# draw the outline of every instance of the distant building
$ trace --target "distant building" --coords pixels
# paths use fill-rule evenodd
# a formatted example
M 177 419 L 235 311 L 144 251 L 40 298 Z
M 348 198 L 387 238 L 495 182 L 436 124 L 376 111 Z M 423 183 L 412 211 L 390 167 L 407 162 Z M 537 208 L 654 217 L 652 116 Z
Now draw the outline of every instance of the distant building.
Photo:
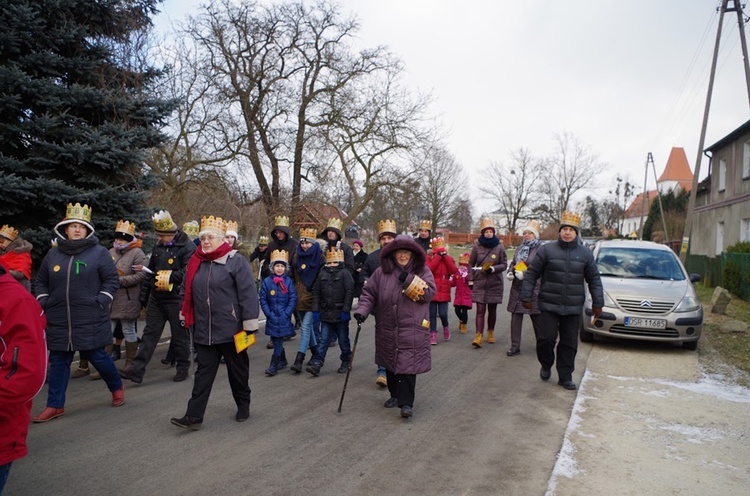
M 652 204 L 657 198 L 658 193 L 664 194 L 671 190 L 676 193 L 680 191 L 690 191 L 693 179 L 693 174 L 683 147 L 673 147 L 668 158 L 665 168 L 658 180 L 656 189 L 638 194 L 625 211 L 622 227 L 619 234 L 626 237 L 636 237 L 640 231 L 641 221 L 645 222 Z

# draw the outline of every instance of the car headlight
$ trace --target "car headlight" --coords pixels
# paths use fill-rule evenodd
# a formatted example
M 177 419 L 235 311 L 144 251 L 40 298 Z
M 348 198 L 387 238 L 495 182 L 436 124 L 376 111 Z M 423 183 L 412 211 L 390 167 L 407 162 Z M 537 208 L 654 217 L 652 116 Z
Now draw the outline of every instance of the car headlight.
M 695 311 L 699 309 L 701 305 L 698 299 L 694 297 L 684 297 L 675 310 L 675 312 L 690 312 Z
M 613 308 L 617 308 L 617 306 L 613 299 L 607 294 L 606 290 L 603 294 L 604 298 L 604 306 L 607 307 Z

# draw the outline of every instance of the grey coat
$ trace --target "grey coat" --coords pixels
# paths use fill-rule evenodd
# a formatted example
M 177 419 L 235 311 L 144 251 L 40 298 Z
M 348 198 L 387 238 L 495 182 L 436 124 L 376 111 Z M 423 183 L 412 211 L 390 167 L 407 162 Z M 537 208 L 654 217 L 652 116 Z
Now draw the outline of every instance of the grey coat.
M 603 307 L 603 288 L 597 267 L 591 249 L 579 244 L 578 239 L 566 243 L 559 238 L 557 242 L 545 244 L 538 250 L 523 279 L 520 296 L 521 301 L 530 301 L 537 280 L 541 279 L 539 298 L 539 307 L 541 311 L 565 315 L 573 315 L 581 313 L 585 298 L 584 283 L 587 283 L 592 297 L 593 307 Z
M 411 237 L 401 235 L 381 250 L 381 265 L 365 283 L 355 313 L 366 317 L 371 313 L 375 313 L 376 318 L 375 341 L 376 345 L 375 362 L 396 374 L 419 374 L 431 370 L 431 350 L 429 332 L 429 303 L 436 294 L 436 286 L 431 272 L 425 265 L 426 254 Z M 402 271 L 391 256 L 400 248 L 409 249 L 413 254 L 411 267 L 404 282 L 400 282 L 399 275 Z M 428 287 L 418 301 L 413 301 L 406 296 L 403 290 L 413 281 L 415 274 L 427 283 Z
M 147 279 L 148 275 L 145 271 L 135 271 L 132 267 L 135 265 L 146 265 L 147 260 L 145 254 L 139 247 L 134 246 L 122 252 L 118 252 L 115 248 L 111 248 L 109 252 L 113 260 L 118 271 L 120 286 L 115 295 L 110 315 L 111 319 L 136 319 L 140 313 L 141 307 L 139 301 L 139 297 L 142 283 Z
M 204 345 L 212 345 L 232 342 L 234 334 L 242 330 L 258 330 L 259 299 L 251 267 L 246 258 L 238 254 L 235 249 L 224 256 L 213 261 L 202 261 L 194 277 L 192 284 L 192 298 L 194 310 L 194 342 Z
M 538 302 L 538 298 L 540 289 L 541 282 L 539 279 L 534 287 L 531 301 L 532 305 L 532 309 L 526 309 L 521 305 L 520 294 L 522 285 L 522 281 L 514 277 L 511 283 L 510 291 L 507 309 L 508 312 L 513 313 L 534 315 L 540 313 Z M 525 262 L 529 266 L 535 258 L 537 252 L 542 245 L 538 244 L 531 249 Z M 508 270 L 509 273 L 513 273 L 518 260 L 514 258 Z M 516 249 L 516 254 L 519 252 Z
M 477 240 L 472 248 L 469 259 L 470 274 L 469 275 L 469 284 L 473 283 L 472 290 L 472 301 L 476 303 L 489 304 L 499 304 L 503 302 L 504 280 L 504 272 L 507 267 L 507 256 L 502 242 L 491 249 L 481 245 Z M 488 272 L 481 269 L 484 264 L 490 264 L 494 270 L 493 272 Z

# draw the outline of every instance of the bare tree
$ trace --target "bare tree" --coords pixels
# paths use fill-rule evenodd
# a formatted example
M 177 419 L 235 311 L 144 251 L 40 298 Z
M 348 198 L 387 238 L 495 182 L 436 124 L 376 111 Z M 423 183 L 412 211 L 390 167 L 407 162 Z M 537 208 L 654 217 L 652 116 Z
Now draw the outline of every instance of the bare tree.
M 596 179 L 604 170 L 606 166 L 591 149 L 580 141 L 575 135 L 568 133 L 556 134 L 557 149 L 555 153 L 545 161 L 544 174 L 545 180 L 541 182 L 542 204 L 537 208 L 537 212 L 543 219 L 552 224 L 559 223 L 562 211 L 568 210 L 572 197 L 578 192 L 585 188 L 590 189 L 596 186 Z
M 527 148 L 519 148 L 509 153 L 511 161 L 508 165 L 498 162 L 491 162 L 489 167 L 482 174 L 482 184 L 479 189 L 488 198 L 496 201 L 501 214 L 510 232 L 515 233 L 519 219 L 532 217 L 539 198 L 539 187 L 543 179 L 544 169 L 540 161 L 535 158 Z
M 422 188 L 421 192 L 422 204 L 426 206 L 434 228 L 442 227 L 447 221 L 456 204 L 460 200 L 467 190 L 467 184 L 464 170 L 451 153 L 437 143 L 427 149 L 424 156 L 414 168 L 422 179 Z

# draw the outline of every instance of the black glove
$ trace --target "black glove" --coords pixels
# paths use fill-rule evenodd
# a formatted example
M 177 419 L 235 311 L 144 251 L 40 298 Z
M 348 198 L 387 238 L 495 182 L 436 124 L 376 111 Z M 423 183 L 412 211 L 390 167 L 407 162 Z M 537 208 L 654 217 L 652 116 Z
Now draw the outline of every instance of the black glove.
M 360 324 L 362 324 L 366 319 L 366 317 L 360 314 L 356 313 L 354 315 L 355 320 Z
M 105 310 L 108 309 L 112 301 L 109 297 L 101 293 L 97 295 L 96 300 L 101 310 Z
M 405 272 L 401 272 L 401 273 L 398 277 L 399 281 L 403 284 L 405 281 L 407 276 L 407 272 L 403 271 Z

